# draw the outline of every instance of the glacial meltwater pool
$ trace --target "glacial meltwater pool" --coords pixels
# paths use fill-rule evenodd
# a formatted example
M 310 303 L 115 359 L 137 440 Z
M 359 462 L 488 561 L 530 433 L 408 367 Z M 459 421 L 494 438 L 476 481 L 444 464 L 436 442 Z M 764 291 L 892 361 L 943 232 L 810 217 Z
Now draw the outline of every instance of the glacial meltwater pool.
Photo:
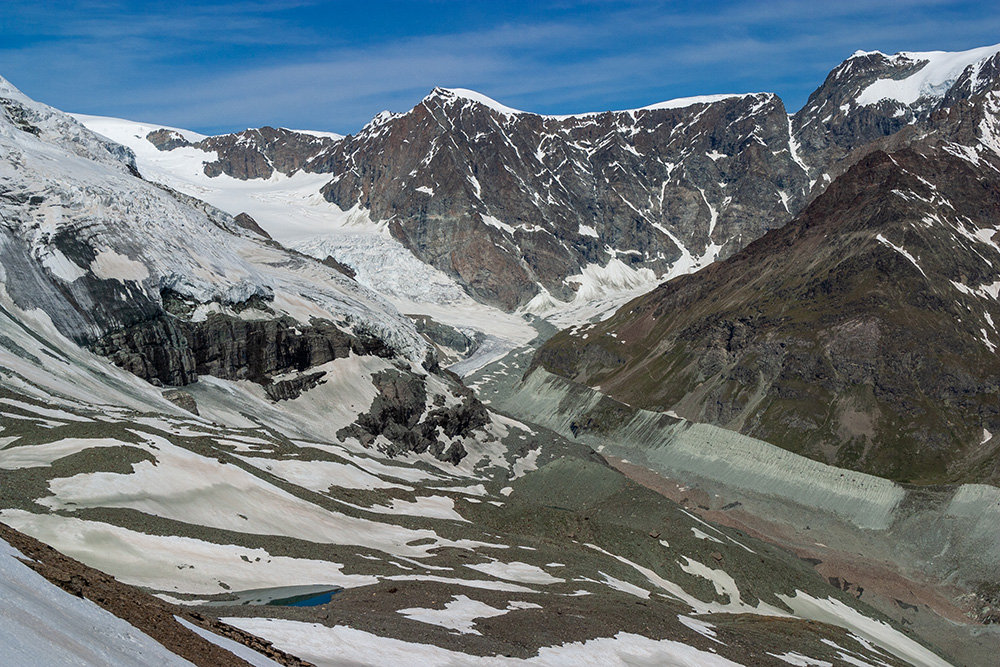
M 326 585 L 306 585 L 302 586 L 290 586 L 242 591 L 236 591 L 206 603 L 206 606 L 289 606 L 302 607 L 317 606 L 329 603 L 334 595 L 345 589 L 341 587 Z

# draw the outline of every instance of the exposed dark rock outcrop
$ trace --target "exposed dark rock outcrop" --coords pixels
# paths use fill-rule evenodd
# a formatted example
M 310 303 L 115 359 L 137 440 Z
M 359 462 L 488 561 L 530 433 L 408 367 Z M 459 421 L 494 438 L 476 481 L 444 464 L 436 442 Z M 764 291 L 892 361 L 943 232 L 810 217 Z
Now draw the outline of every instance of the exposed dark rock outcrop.
M 346 333 L 330 322 L 315 320 L 307 326 L 287 316 L 263 320 L 244 320 L 232 315 L 213 313 L 201 321 L 192 321 L 164 313 L 147 321 L 107 334 L 93 344 L 92 349 L 126 370 L 155 384 L 181 386 L 196 382 L 200 374 L 232 380 L 248 380 L 265 386 L 270 385 L 272 376 L 292 372 L 300 372 L 335 359 L 347 357 L 351 352 L 362 355 L 393 356 L 395 351 L 375 335 Z M 315 386 L 315 381 L 302 379 L 272 389 L 274 399 L 293 397 L 307 387 Z M 179 309 L 178 300 L 168 300 L 172 308 Z
M 14 125 L 19 130 L 38 136 L 41 134 L 41 130 L 30 121 L 30 116 L 22 105 L 13 100 L 4 98 L 0 98 L 0 106 Z
M 160 151 L 170 151 L 178 148 L 190 146 L 192 144 L 187 140 L 178 131 L 164 128 L 149 132 L 145 138 Z
M 245 212 L 237 214 L 234 218 L 234 222 L 241 227 L 253 232 L 266 239 L 271 240 L 272 237 L 262 228 L 258 224 L 255 219 Z
M 334 269 L 352 279 L 356 278 L 356 271 L 349 266 L 340 262 L 333 257 L 328 255 L 325 259 L 322 260 L 322 263 Z
M 336 138 L 265 126 L 257 129 L 249 129 L 236 133 L 208 137 L 196 142 L 187 141 L 178 131 L 163 128 L 149 132 L 145 138 L 160 151 L 168 151 L 183 147 L 192 147 L 210 153 L 216 153 L 217 159 L 204 162 L 204 173 L 212 178 L 223 174 L 241 180 L 258 179 L 268 179 L 276 172 L 289 175 L 301 169 L 315 156 L 336 142 Z
M 386 370 L 372 378 L 379 393 L 368 412 L 360 416 L 356 423 L 340 431 L 338 437 L 355 437 L 365 446 L 374 446 L 377 436 L 382 436 L 390 443 L 379 447 L 391 456 L 428 452 L 440 460 L 457 464 L 468 454 L 459 439 L 488 424 L 489 418 L 486 407 L 467 390 L 461 393 L 462 402 L 457 405 L 446 408 L 443 397 L 437 396 L 433 406 L 428 410 L 426 386 L 423 378 L 405 370 Z
M 277 381 L 264 385 L 265 392 L 273 401 L 288 400 L 296 398 L 306 391 L 319 385 L 326 373 L 322 371 L 308 373 L 289 379 Z
M 456 328 L 438 322 L 428 316 L 420 315 L 411 315 L 418 331 L 441 351 L 454 351 L 460 357 L 464 357 L 473 353 L 481 343 L 481 339 L 474 335 L 470 336 Z

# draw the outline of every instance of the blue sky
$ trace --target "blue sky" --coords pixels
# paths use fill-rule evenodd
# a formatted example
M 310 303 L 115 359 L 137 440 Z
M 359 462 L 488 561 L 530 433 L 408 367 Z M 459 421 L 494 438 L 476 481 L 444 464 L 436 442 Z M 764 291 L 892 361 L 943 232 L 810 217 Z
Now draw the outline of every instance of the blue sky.
M 552 2 L 371 1 L 366 3 L 294 0 L 140 2 L 117 0 L 72 0 L 50 3 L 4 0 L 0 9 L 0 74 L 34 98 L 65 110 L 142 120 L 213 133 L 264 125 L 354 133 L 380 110 L 405 111 L 436 86 L 472 88 L 513 107 L 545 114 L 632 108 L 688 95 L 766 91 L 779 93 L 790 111 L 796 111 L 832 68 L 856 50 L 963 50 L 1000 42 L 1000 16 L 995 3 L 942 0 L 739 1 L 567 0 Z

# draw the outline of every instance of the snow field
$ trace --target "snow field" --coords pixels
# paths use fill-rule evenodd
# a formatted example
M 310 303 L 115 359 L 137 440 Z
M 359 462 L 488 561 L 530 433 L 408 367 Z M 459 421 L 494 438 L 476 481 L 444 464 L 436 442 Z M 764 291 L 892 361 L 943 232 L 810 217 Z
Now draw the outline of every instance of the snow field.
M 77 597 L 58 588 L 17 560 L 22 554 L 4 541 L 0 540 L 0 612 L 0 644 L 3 648 L 2 662 L 11 665 L 99 665 L 106 667 L 130 667 L 141 664 L 169 667 L 192 667 L 191 663 L 172 653 L 140 630 L 86 599 Z
M 667 640 L 653 640 L 637 635 L 620 633 L 613 637 L 543 648 L 536 657 L 525 660 L 501 657 L 476 657 L 430 645 L 411 643 L 383 637 L 341 626 L 331 628 L 319 625 L 272 619 L 225 618 L 225 622 L 267 639 L 283 650 L 291 651 L 320 667 L 373 666 L 396 664 L 417 667 L 513 667 L 519 665 L 535 667 L 563 667 L 570 665 L 585 667 L 739 667 L 739 663 L 680 643 Z
M 367 575 L 349 575 L 342 572 L 343 565 L 334 562 L 275 556 L 264 549 L 214 543 L 186 537 L 151 535 L 99 522 L 55 515 L 36 514 L 20 510 L 2 510 L 0 520 L 95 568 L 112 573 L 122 582 L 155 590 L 197 595 L 212 595 L 226 592 L 298 585 L 308 582 L 350 588 L 377 583 L 378 578 Z
M 918 667 L 950 667 L 950 664 L 926 648 L 886 624 L 864 616 L 855 610 L 834 599 L 820 600 L 801 591 L 797 591 L 795 596 L 778 596 L 801 618 L 821 621 L 849 629 L 860 637 L 856 639 L 865 647 L 869 642 Z
M 473 627 L 476 619 L 500 616 L 516 610 L 541 609 L 539 605 L 532 603 L 514 601 L 509 603 L 506 608 L 496 608 L 463 595 L 457 595 L 448 602 L 443 609 L 411 608 L 398 610 L 398 613 L 410 619 L 450 629 L 462 634 L 482 634 Z
M 919 71 L 903 79 L 879 79 L 863 90 L 856 99 L 857 105 L 873 105 L 885 99 L 893 100 L 904 105 L 911 105 L 923 97 L 942 97 L 966 68 L 994 55 L 1000 50 L 1000 44 L 961 52 L 904 52 L 892 57 L 897 60 L 928 61 Z
M 565 580 L 551 575 L 538 566 L 516 561 L 507 563 L 496 560 L 492 560 L 491 562 L 465 565 L 469 568 L 497 578 L 521 583 L 547 585 L 564 582 Z
M 437 547 L 475 548 L 487 544 L 469 540 L 450 541 L 427 529 L 415 530 L 332 512 L 297 497 L 234 465 L 227 465 L 181 448 L 158 436 L 140 434 L 147 439 L 148 450 L 156 459 L 155 465 L 148 461 L 135 463 L 131 474 L 87 473 L 51 480 L 48 487 L 55 494 L 38 502 L 53 509 L 73 509 L 89 507 L 126 508 L 195 525 L 252 534 L 286 536 L 319 543 L 362 546 L 393 554 L 421 558 Z M 417 546 L 410 544 L 422 540 L 430 543 Z

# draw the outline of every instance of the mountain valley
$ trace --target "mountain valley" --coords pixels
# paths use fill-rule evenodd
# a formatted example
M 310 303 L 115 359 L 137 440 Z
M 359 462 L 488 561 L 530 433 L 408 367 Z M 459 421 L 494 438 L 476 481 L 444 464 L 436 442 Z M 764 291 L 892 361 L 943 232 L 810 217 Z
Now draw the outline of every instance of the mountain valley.
M 8 608 L 0 635 L 21 665 L 85 645 L 77 626 L 106 627 L 96 664 L 415 664 L 980 665 L 1000 649 L 1000 530 L 997 287 L 1000 283 L 1000 45 L 956 54 L 854 54 L 792 115 L 773 93 L 687 98 L 627 111 L 549 117 L 518 111 L 469 90 L 436 88 L 408 113 L 382 113 L 353 136 L 263 127 L 214 137 L 154 124 L 62 113 L 0 81 L 0 585 L 26 610 L 69 605 L 33 646 Z

